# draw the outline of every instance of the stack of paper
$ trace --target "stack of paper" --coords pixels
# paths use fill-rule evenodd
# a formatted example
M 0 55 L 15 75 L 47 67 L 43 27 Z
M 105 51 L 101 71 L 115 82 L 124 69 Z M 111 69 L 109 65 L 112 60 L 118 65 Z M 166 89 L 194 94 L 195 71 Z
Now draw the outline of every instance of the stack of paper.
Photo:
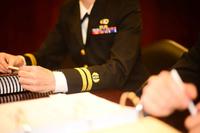
M 138 120 L 137 113 L 134 108 L 129 107 L 125 107 L 120 105 L 106 100 L 89 93 L 81 93 L 68 95 L 63 94 L 53 95 L 48 98 L 43 98 L 32 100 L 26 101 L 16 102 L 5 104 L 0 104 L 0 127 L 1 133 L 19 133 L 23 132 L 30 133 L 74 133 L 97 132 L 106 129 L 114 128 L 123 125 L 131 124 L 137 123 Z

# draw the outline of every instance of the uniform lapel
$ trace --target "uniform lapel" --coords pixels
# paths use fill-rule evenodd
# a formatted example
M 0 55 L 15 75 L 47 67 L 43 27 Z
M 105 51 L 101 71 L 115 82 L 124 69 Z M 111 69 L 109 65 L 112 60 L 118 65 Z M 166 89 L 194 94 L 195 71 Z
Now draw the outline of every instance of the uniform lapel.
M 96 2 L 95 2 L 89 18 L 89 22 L 88 26 L 87 35 L 86 46 L 88 43 L 88 41 L 91 35 L 92 28 L 94 28 L 99 25 L 99 21 L 101 17 L 101 13 L 104 11 L 101 11 L 102 7 L 100 7 L 104 5 L 103 0 L 96 0 Z M 76 38 L 80 45 L 83 45 L 82 37 L 81 28 L 80 13 L 79 0 L 75 0 L 76 4 L 75 2 L 71 20 L 72 27 L 71 27 L 76 37 Z
M 79 43 L 80 44 L 82 45 L 83 44 L 81 30 L 80 14 L 79 0 L 74 1 L 76 2 L 74 5 L 74 7 L 71 20 L 72 28 L 71 26 L 74 36 L 75 34 L 75 37 Z
M 89 38 L 90 40 L 92 28 L 96 28 L 96 25 L 97 27 L 99 23 L 99 19 L 101 16 L 101 11 L 102 7 L 100 6 L 103 6 L 102 1 L 104 0 L 96 0 L 92 9 L 89 19 L 89 21 L 87 33 L 87 40 L 86 44 L 88 44 Z
M 90 38 L 92 34 L 92 28 L 98 28 L 98 27 L 100 23 L 99 24 L 100 19 L 104 16 L 102 16 L 104 13 L 104 11 L 102 7 L 104 7 L 104 4 L 106 4 L 104 0 L 96 0 L 93 7 L 91 12 L 90 14 L 88 27 L 87 36 L 87 40 L 86 45 L 90 39 Z

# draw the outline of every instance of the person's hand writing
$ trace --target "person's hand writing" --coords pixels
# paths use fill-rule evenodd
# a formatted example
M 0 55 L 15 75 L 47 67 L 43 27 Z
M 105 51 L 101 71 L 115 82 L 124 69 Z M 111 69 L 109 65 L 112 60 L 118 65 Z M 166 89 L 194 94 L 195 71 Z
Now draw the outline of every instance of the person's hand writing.
M 154 76 L 152 76 L 148 79 L 148 83 L 143 89 L 143 93 L 141 99 L 141 101 L 144 106 L 144 110 L 148 113 L 155 116 L 160 117 L 168 116 L 169 115 L 174 111 L 177 109 L 181 110 L 187 108 L 190 100 L 195 98 L 197 94 L 195 86 L 191 84 L 184 84 L 184 90 L 182 91 L 179 89 L 177 85 L 173 80 L 170 74 L 171 73 L 167 71 L 163 71 L 159 74 Z
M 38 66 L 22 66 L 24 67 L 20 67 L 19 72 L 18 70 L 19 81 L 23 88 L 30 91 L 37 92 L 45 92 L 54 91 L 55 89 L 55 81 L 54 77 L 53 72 L 45 68 Z
M 11 73 L 11 70 L 7 68 L 9 67 L 7 66 L 14 66 L 19 67 L 24 65 L 25 63 L 23 57 L 19 55 L 18 56 L 5 53 L 1 52 L 0 55 L 0 72 L 3 73 Z

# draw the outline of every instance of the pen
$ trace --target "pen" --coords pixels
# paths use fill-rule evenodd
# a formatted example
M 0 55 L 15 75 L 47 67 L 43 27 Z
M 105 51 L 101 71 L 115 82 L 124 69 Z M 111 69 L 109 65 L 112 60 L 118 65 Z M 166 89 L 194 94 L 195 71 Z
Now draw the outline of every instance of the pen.
M 9 69 L 17 71 L 20 69 L 18 67 L 10 66 L 8 66 L 8 70 Z
M 135 106 L 135 111 L 137 112 L 138 116 L 138 118 L 141 118 L 145 116 L 147 114 L 145 114 L 143 106 L 141 102 L 140 101 L 139 97 L 133 92 L 126 92 L 122 93 L 122 94 L 120 98 L 120 103 L 119 101 L 120 105 L 121 105 L 125 106 L 126 104 L 126 102 L 128 99 L 132 101 L 132 102 Z
M 138 114 L 138 118 L 142 118 L 147 115 L 144 111 L 144 108 L 142 104 L 140 103 L 136 105 L 135 109 Z
M 183 82 L 178 73 L 175 69 L 172 69 L 170 73 L 172 78 L 176 83 L 181 90 L 184 90 L 183 83 Z M 191 115 L 193 115 L 193 116 L 197 114 L 197 112 L 198 112 L 196 107 L 195 106 L 194 102 L 192 101 L 190 101 L 189 104 L 188 109 Z

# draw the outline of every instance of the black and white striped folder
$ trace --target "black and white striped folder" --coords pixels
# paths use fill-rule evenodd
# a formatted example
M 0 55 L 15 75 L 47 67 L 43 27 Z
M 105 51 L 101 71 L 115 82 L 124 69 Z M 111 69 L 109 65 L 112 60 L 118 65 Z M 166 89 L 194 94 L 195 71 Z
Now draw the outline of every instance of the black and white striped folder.
M 0 95 L 3 94 L 7 94 L 21 92 L 25 90 L 21 87 L 21 86 L 19 82 L 18 77 L 17 75 L 0 75 Z
M 36 99 L 38 98 L 47 97 L 52 94 L 53 94 L 52 92 L 40 93 L 32 92 L 28 91 L 24 91 L 24 92 L 9 94 L 0 95 L 0 104 L 4 103 L 8 103 L 13 102 L 27 100 Z
M 22 87 L 19 82 L 18 77 L 16 74 L 4 74 L 0 75 L 0 104 L 2 103 L 6 103 L 11 102 L 25 100 L 38 98 L 43 97 L 47 97 L 51 94 L 53 94 L 53 92 L 41 93 L 31 92 L 24 89 Z

